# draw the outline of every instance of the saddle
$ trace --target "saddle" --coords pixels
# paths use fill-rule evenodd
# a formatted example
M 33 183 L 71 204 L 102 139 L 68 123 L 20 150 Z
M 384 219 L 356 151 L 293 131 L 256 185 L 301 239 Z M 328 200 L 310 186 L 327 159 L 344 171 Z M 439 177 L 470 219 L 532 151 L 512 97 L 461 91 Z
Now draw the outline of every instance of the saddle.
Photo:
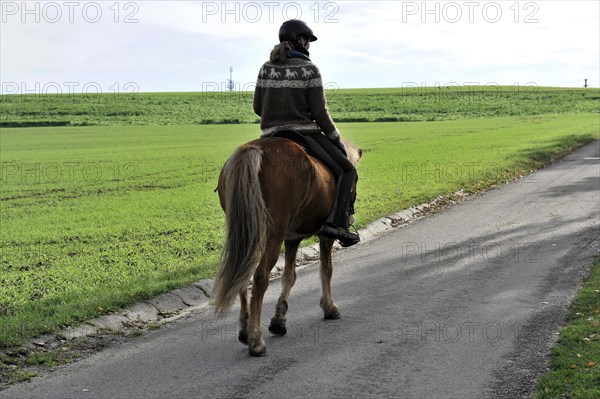
M 282 130 L 274 133 L 269 137 L 278 137 L 288 139 L 300 145 L 308 155 L 312 156 L 320 160 L 320 157 L 311 150 L 310 146 L 307 142 L 304 135 L 296 131 L 292 130 Z M 341 148 L 343 154 L 347 157 L 345 149 Z

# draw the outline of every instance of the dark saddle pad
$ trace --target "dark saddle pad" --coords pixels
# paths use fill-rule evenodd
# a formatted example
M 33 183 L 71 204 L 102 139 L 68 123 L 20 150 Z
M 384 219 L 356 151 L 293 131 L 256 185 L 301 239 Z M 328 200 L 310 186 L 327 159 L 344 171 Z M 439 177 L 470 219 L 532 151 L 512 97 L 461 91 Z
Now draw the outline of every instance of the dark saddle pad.
M 275 132 L 275 133 L 269 137 L 278 137 L 288 139 L 298 144 L 303 148 L 306 153 L 312 156 L 316 157 L 316 155 L 311 151 L 309 146 L 304 136 L 296 131 L 290 130 L 284 130 Z

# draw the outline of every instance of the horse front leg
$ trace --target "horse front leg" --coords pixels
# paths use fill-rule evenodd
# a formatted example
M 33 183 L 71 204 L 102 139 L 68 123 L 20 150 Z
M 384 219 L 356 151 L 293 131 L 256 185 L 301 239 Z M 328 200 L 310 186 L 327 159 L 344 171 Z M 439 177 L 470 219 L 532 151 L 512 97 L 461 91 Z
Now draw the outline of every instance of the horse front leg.
M 296 280 L 295 262 L 298 248 L 300 241 L 285 241 L 285 264 L 282 277 L 282 291 L 277 303 L 275 313 L 271 320 L 269 327 L 270 332 L 275 335 L 285 335 L 287 331 L 286 322 L 286 316 L 288 309 L 288 301 L 291 290 Z
M 249 352 L 251 356 L 262 356 L 266 355 L 266 345 L 262 335 L 260 323 L 264 295 L 269 285 L 269 276 L 270 272 L 275 265 L 278 257 L 283 239 L 274 241 L 268 241 L 265 250 L 253 277 L 252 297 L 250 302 L 248 324 L 247 322 Z
M 322 289 L 322 296 L 320 301 L 320 305 L 324 312 L 324 319 L 340 319 L 340 314 L 339 309 L 332 299 L 331 288 L 331 280 L 333 272 L 332 260 L 331 257 L 334 240 L 320 235 L 320 273 Z

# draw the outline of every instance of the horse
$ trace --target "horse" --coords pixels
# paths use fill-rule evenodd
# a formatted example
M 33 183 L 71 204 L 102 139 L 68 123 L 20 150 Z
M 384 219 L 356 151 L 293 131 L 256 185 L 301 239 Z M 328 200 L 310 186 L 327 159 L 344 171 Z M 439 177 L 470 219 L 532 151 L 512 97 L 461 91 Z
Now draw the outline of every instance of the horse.
M 283 243 L 285 247 L 285 263 L 282 278 L 282 290 L 268 329 L 272 334 L 281 336 L 286 334 L 286 318 L 289 294 L 296 280 L 295 263 L 298 246 L 302 240 L 319 233 L 333 206 L 336 193 L 336 178 L 323 162 L 308 154 L 301 145 L 289 139 L 280 137 L 267 137 L 251 141 L 237 148 L 226 162 L 220 172 L 217 189 L 221 206 L 225 212 L 226 226 L 226 236 L 221 258 L 221 266 L 214 283 L 212 296 L 216 314 L 226 314 L 238 295 L 241 303 L 239 318 L 239 341 L 247 345 L 251 356 L 266 356 L 266 348 L 261 329 L 261 317 L 263 298 L 269 284 L 269 275 L 276 263 Z M 339 319 L 341 314 L 331 295 L 332 262 L 331 257 L 334 240 L 319 234 L 320 262 L 320 273 L 322 292 L 320 303 L 325 319 Z M 363 151 L 344 139 L 348 159 L 356 166 L 362 155 Z M 252 277 L 251 300 L 248 304 L 247 285 Z

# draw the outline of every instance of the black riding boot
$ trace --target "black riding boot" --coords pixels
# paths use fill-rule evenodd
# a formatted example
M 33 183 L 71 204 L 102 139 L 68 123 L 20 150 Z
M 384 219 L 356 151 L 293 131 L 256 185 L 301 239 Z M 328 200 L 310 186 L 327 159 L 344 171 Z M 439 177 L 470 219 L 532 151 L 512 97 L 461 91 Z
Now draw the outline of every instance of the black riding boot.
M 351 185 L 353 179 L 343 179 L 344 175 L 339 180 L 337 185 L 336 200 L 333 207 L 332 212 L 328 218 L 326 223 L 322 231 L 323 235 L 330 238 L 338 239 L 342 247 L 348 247 L 356 244 L 361 241 L 359 235 L 348 230 L 349 210 L 351 204 L 352 188 L 351 186 L 349 191 L 343 185 L 350 181 Z M 344 195 L 340 197 L 340 192 L 349 192 L 349 195 Z

